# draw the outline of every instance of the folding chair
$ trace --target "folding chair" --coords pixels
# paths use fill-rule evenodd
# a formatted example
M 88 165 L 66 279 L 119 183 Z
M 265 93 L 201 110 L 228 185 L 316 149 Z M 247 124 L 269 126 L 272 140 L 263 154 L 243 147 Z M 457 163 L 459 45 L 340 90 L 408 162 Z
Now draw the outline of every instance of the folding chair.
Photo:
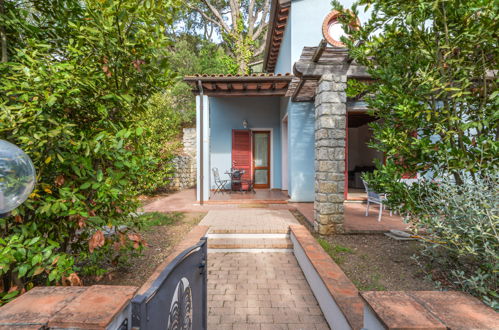
M 229 180 L 222 180 L 220 177 L 218 168 L 213 168 L 212 170 L 216 187 L 214 192 L 214 196 L 217 193 L 222 192 L 225 190 L 225 186 Z

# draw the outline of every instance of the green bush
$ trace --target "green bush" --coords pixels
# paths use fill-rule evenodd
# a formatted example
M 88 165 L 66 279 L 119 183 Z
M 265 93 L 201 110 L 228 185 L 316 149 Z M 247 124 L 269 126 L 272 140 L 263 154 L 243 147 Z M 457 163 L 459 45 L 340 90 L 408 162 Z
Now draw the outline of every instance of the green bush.
M 174 106 L 172 91 L 170 90 L 163 92 L 154 94 L 150 99 L 144 112 L 137 121 L 142 119 L 143 127 L 147 128 L 144 134 L 143 142 L 145 146 L 145 159 L 149 159 L 144 169 L 146 173 L 137 179 L 137 192 L 150 194 L 167 187 L 169 182 L 169 178 L 173 175 L 174 169 L 171 162 L 174 157 L 181 146 L 181 142 L 182 138 L 181 134 L 183 125 L 191 121 L 186 113 L 177 110 Z
M 157 163 L 156 155 L 148 152 L 147 140 L 151 134 L 137 118 L 147 118 L 147 103 L 152 95 L 166 88 L 172 79 L 166 52 L 169 42 L 165 33 L 165 25 L 171 23 L 176 4 L 171 1 L 104 0 L 68 1 L 49 0 L 40 5 L 38 1 L 5 1 L 6 10 L 0 24 L 7 24 L 9 61 L 0 64 L 0 137 L 17 145 L 30 155 L 37 171 L 37 187 L 24 205 L 13 212 L 11 217 L 0 219 L 1 236 L 0 271 L 3 287 L 0 304 L 11 299 L 20 292 L 37 284 L 77 284 L 79 280 L 75 272 L 101 274 L 106 265 L 120 258 L 121 253 L 141 246 L 141 238 L 133 232 L 138 220 L 128 215 L 139 206 L 135 198 L 141 182 L 147 181 L 151 164 Z M 116 229 L 115 235 L 104 235 L 103 226 Z
M 417 227 L 425 231 L 424 237 L 423 261 L 429 262 L 431 268 L 439 269 L 455 286 L 480 298 L 495 309 L 499 308 L 498 284 L 499 280 L 499 214 L 498 210 L 499 198 L 497 191 L 499 180 L 497 173 L 476 176 L 474 180 L 469 178 L 461 185 L 456 185 L 453 180 L 447 179 L 437 183 L 428 183 L 414 191 L 413 203 L 418 206 L 418 212 L 413 215 Z M 468 177 L 463 172 L 461 177 Z

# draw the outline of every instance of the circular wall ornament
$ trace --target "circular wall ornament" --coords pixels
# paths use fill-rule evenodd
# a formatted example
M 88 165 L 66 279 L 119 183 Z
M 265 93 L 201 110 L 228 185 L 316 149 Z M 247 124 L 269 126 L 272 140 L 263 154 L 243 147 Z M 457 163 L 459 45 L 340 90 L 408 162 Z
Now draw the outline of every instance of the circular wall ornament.
M 338 19 L 342 15 L 338 10 L 334 10 L 328 14 L 323 21 L 322 30 L 323 35 L 327 42 L 333 46 L 343 48 L 347 46 L 344 43 L 340 41 L 342 36 L 346 36 L 347 35 Z M 360 21 L 356 17 L 349 25 L 354 29 L 358 29 L 360 26 Z

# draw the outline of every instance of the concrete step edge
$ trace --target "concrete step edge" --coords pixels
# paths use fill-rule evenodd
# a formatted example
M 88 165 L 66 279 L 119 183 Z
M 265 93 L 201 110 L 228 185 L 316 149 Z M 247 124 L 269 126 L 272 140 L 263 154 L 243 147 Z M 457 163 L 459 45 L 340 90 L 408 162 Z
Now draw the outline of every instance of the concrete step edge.
M 263 229 L 256 229 L 234 228 L 230 229 L 224 228 L 225 229 L 219 228 L 215 228 L 211 227 L 208 233 L 211 234 L 289 234 L 289 228 L 283 228 Z
M 208 248 L 208 253 L 292 253 L 294 249 L 281 249 L 265 248 L 245 249 L 220 249 Z
M 285 239 L 290 237 L 291 236 L 287 233 L 209 233 L 205 236 L 211 239 L 257 239 L 261 238 L 274 239 Z
M 224 239 L 208 239 L 208 248 L 222 248 L 233 249 L 244 248 L 248 249 L 261 248 L 284 248 L 284 249 L 293 247 L 291 240 L 287 238 L 281 238 L 277 239 L 232 239 L 228 240 Z

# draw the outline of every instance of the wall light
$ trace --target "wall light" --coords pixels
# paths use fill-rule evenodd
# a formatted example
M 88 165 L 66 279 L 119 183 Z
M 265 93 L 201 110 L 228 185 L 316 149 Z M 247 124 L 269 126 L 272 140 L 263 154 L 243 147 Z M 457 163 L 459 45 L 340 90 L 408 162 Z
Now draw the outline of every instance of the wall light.
M 248 127 L 248 122 L 245 118 L 243 121 L 243 126 L 246 130 Z

